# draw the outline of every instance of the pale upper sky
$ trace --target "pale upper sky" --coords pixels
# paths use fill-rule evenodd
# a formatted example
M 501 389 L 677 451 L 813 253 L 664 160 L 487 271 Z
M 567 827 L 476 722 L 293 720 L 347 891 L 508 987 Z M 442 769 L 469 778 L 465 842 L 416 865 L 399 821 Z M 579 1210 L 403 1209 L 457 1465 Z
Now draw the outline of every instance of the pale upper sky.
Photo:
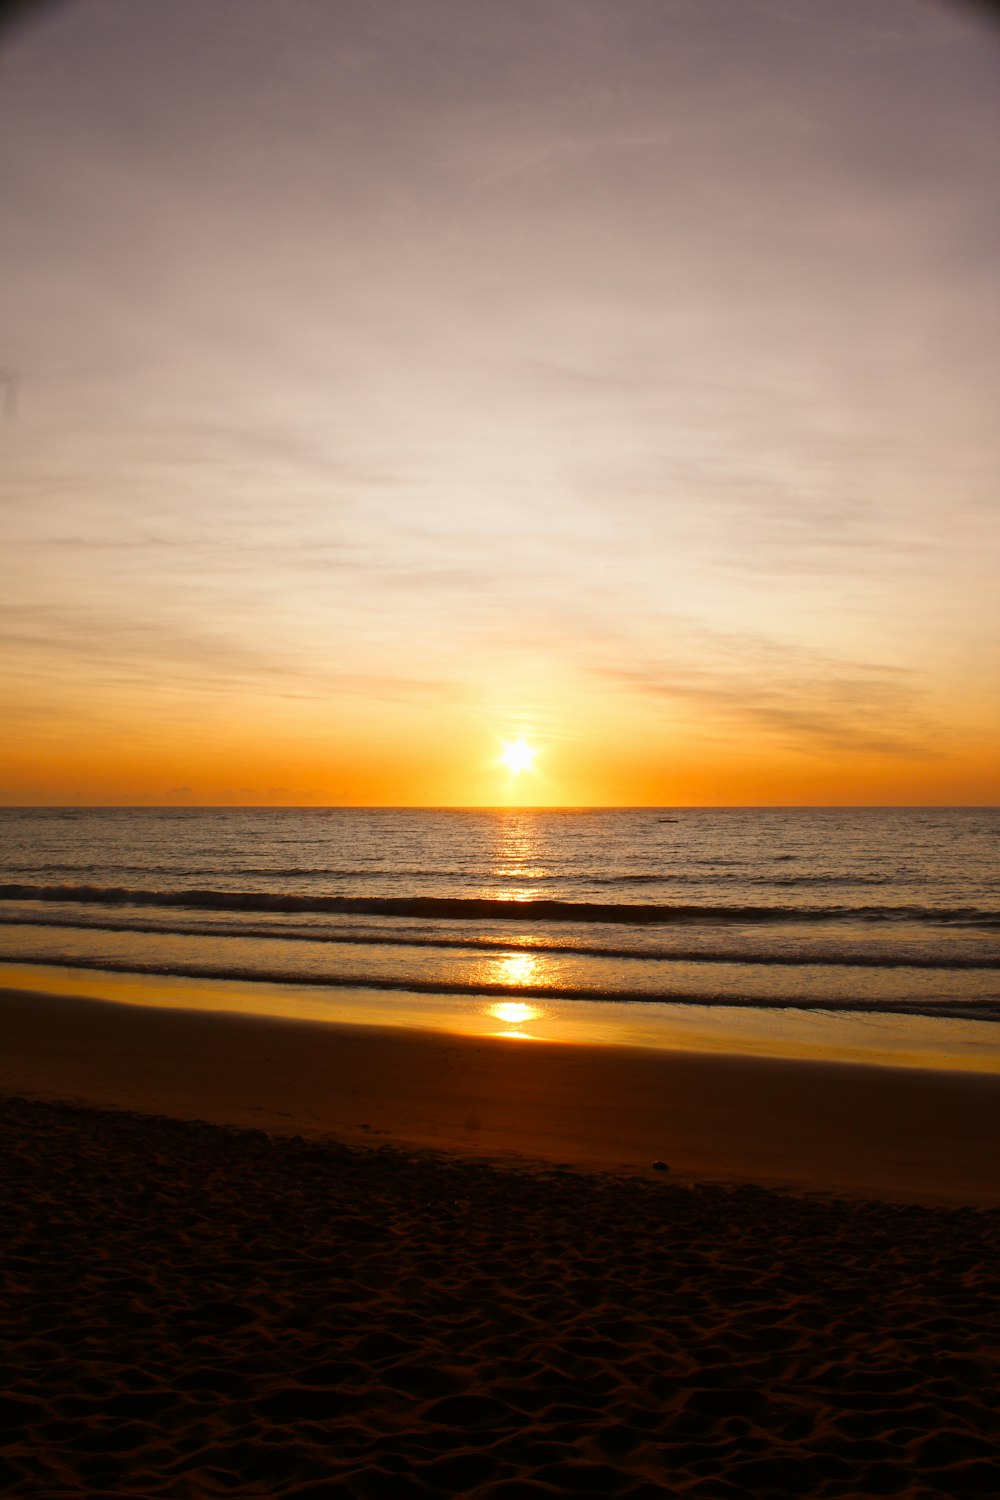
M 0 533 L 3 549 L 0 637 L 6 729 L 0 752 L 0 801 L 583 802 L 995 802 L 1000 762 L 1000 525 L 1000 33 L 978 7 L 927 0 L 158 0 L 70 0 L 39 9 L 6 37 L 0 57 Z M 537 771 L 515 779 L 496 764 L 506 737 L 537 746 Z

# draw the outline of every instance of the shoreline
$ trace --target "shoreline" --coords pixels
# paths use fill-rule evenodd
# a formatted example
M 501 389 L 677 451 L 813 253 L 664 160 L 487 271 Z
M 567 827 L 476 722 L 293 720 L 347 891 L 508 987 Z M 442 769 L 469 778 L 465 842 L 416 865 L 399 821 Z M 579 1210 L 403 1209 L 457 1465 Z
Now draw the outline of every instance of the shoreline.
M 546 1162 L 605 1172 L 650 1175 L 654 1160 L 667 1164 L 670 1182 L 744 1183 L 787 1191 L 930 1205 L 1000 1207 L 1000 1076 L 717 1052 L 530 1041 L 513 1036 L 488 1036 L 167 1008 L 4 988 L 0 994 L 0 1094 L 337 1140 L 348 1145 L 388 1145 L 500 1162 Z
M 125 966 L 0 960 L 0 987 L 56 995 L 67 995 L 141 1006 L 395 1029 L 434 1031 L 444 1034 L 658 1050 L 839 1062 L 1000 1075 L 1000 1022 L 941 1009 L 937 1014 L 866 1007 L 827 1010 L 812 1003 L 755 1004 L 751 1001 L 717 1003 L 698 998 L 625 1002 L 606 997 L 568 1000 L 555 991 L 505 985 L 494 993 L 478 993 L 460 988 L 372 984 L 362 980 L 326 985 L 315 981 L 222 975 L 214 972 L 174 974 Z

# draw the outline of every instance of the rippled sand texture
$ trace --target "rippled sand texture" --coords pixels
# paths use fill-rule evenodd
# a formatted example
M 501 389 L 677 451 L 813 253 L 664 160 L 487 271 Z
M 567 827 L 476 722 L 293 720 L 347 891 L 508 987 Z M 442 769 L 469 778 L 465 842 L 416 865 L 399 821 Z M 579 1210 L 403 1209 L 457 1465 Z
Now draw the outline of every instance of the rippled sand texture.
M 11 1496 L 113 1495 L 358 1497 L 579 1495 L 828 1496 L 996 1494 L 1000 1452 L 994 1408 L 1000 1283 L 1000 1213 L 799 1199 L 754 1188 L 676 1187 L 662 1174 L 643 1179 L 588 1176 L 554 1168 L 506 1169 L 389 1149 L 367 1151 L 204 1125 L 11 1100 L 0 1105 L 6 1185 L 0 1202 L 10 1385 L 0 1404 L 0 1482 Z

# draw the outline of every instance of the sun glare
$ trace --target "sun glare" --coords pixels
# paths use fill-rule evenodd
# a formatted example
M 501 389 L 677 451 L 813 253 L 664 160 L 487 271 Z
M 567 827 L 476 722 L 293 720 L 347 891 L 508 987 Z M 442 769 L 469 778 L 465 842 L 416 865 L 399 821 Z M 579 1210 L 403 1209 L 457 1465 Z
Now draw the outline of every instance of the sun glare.
M 536 752 L 523 738 L 515 741 L 505 741 L 502 753 L 500 757 L 500 763 L 505 766 L 514 774 L 533 769 Z

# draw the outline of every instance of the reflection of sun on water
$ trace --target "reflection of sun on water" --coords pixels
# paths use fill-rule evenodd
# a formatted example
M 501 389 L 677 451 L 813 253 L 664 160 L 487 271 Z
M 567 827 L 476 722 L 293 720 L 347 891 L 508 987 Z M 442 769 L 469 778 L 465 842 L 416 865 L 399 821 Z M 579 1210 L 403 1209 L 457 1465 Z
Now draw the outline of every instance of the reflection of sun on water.
M 518 952 L 499 955 L 489 958 L 480 971 L 481 978 L 489 984 L 506 988 L 544 988 L 546 980 L 545 958 L 529 952 Z M 545 1016 L 545 1009 L 538 1003 L 526 1003 L 522 1001 L 497 999 L 485 1005 L 479 1014 L 494 1018 L 509 1027 L 516 1028 Z M 515 1029 L 498 1032 L 500 1036 L 526 1037 L 529 1033 Z
M 505 956 L 499 960 L 494 981 L 517 987 L 524 987 L 538 981 L 539 962 L 533 955 L 525 953 Z
M 536 820 L 529 814 L 508 813 L 498 817 L 494 825 L 491 877 L 499 882 L 490 893 L 493 899 L 522 901 L 534 899 L 541 893 L 539 884 L 549 872 L 549 868 L 542 856 L 542 847 Z

